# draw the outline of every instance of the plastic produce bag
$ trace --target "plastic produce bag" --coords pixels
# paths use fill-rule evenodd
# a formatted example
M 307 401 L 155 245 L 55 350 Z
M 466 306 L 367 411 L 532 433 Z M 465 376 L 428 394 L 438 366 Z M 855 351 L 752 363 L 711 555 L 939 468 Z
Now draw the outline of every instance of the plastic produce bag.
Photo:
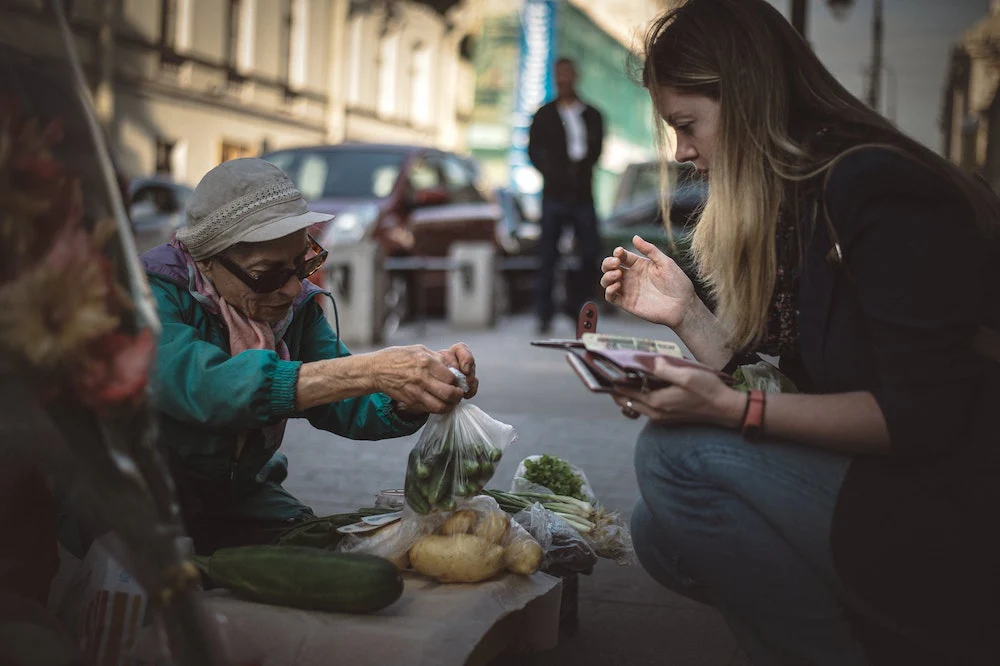
M 526 462 L 538 462 L 543 457 L 539 455 L 534 455 L 526 458 L 520 462 L 515 472 L 511 487 L 511 492 L 520 493 L 558 494 L 551 489 L 528 480 Z M 597 498 L 583 470 L 567 461 L 567 463 L 574 474 L 580 478 L 581 482 L 580 492 L 584 500 L 593 504 L 597 504 Z
M 477 496 L 492 477 L 503 451 L 518 438 L 513 427 L 495 420 L 476 406 L 462 402 L 449 413 L 430 416 L 417 443 L 409 455 L 405 483 L 405 503 L 416 513 L 426 515 L 434 510 L 451 511 L 456 509 L 456 498 L 469 498 Z M 462 389 L 467 390 L 466 377 L 454 369 Z
M 584 537 L 593 548 L 599 557 L 612 560 L 621 565 L 631 564 L 636 560 L 630 530 L 627 522 L 620 513 L 609 511 L 600 506 L 597 512 L 595 528 Z
M 485 495 L 459 501 L 456 512 L 437 511 L 424 516 L 405 508 L 401 519 L 376 531 L 346 536 L 337 547 L 339 551 L 371 554 L 389 559 L 402 569 L 413 569 L 444 582 L 476 582 L 490 578 L 505 569 L 524 575 L 530 575 L 542 565 L 542 550 L 532 536 L 500 509 L 495 500 Z
M 597 561 L 597 556 L 594 550 L 580 534 L 557 515 L 546 509 L 538 502 L 513 516 L 513 520 L 524 529 L 539 543 L 543 551 L 543 567 L 547 572 L 559 574 L 568 573 L 590 574 Z
M 89 662 L 104 664 L 124 664 L 125 659 L 146 619 L 148 602 L 147 594 L 115 556 L 114 540 L 106 536 L 94 541 L 83 560 L 70 579 L 58 607 L 54 611 L 59 620 L 69 629 Z
M 598 557 L 612 560 L 621 565 L 631 564 L 635 558 L 630 531 L 626 520 L 617 512 L 609 511 L 600 504 L 583 470 L 567 461 L 570 468 L 581 480 L 580 494 L 595 507 L 596 512 L 593 518 L 594 528 L 581 536 L 592 548 Z M 544 495 L 556 494 L 551 489 L 532 482 L 525 478 L 527 471 L 526 462 L 540 460 L 542 456 L 535 455 L 522 460 L 515 473 L 511 488 L 512 493 L 536 493 Z M 568 525 L 563 523 L 568 529 L 575 529 Z

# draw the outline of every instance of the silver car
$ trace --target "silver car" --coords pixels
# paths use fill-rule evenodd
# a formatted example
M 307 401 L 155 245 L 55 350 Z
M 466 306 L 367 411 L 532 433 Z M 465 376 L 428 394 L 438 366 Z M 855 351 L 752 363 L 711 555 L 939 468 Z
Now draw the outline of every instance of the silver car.
M 141 253 L 155 246 L 169 242 L 174 232 L 185 224 L 186 206 L 194 190 L 163 177 L 135 178 L 130 184 L 130 213 L 137 250 Z

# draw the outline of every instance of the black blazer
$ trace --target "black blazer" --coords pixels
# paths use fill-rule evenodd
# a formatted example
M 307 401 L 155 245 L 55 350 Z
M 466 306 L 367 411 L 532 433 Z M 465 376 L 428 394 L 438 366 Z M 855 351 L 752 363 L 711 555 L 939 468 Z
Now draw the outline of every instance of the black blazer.
M 586 105 L 582 115 L 586 127 L 588 151 L 584 159 L 575 163 L 569 160 L 566 133 L 556 102 L 551 102 L 539 108 L 534 117 L 530 128 L 528 152 L 531 162 L 544 176 L 544 196 L 560 200 L 592 201 L 592 171 L 601 155 L 603 143 L 603 119 L 601 114 L 594 106 Z
M 840 579 L 874 612 L 917 630 L 908 638 L 867 620 L 858 625 L 875 663 L 1000 663 L 995 633 L 1000 624 L 1000 434 L 995 414 L 1000 413 L 1000 364 L 973 351 L 972 342 L 979 326 L 996 317 L 1000 304 L 1000 241 L 988 239 L 973 221 L 971 209 L 960 193 L 915 161 L 889 150 L 874 148 L 851 154 L 834 167 L 823 195 L 845 259 L 839 267 L 828 259 L 834 242 L 822 219 L 801 224 L 805 239 L 799 309 L 799 382 L 811 393 L 872 391 L 885 417 L 891 438 L 891 456 L 854 456 L 838 500 L 832 533 L 834 558 Z M 955 660 L 966 649 L 970 662 Z

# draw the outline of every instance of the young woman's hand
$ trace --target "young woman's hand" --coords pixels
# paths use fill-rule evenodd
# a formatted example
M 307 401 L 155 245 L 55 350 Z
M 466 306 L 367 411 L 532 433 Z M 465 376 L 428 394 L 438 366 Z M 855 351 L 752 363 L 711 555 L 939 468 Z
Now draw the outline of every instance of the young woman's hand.
M 698 302 L 693 283 L 674 261 L 657 248 L 636 235 L 632 241 L 639 253 L 630 252 L 621 247 L 615 249 L 612 256 L 605 259 L 602 264 L 603 276 L 601 282 L 607 301 L 631 313 L 648 321 L 665 325 L 675 330 L 681 326 L 685 317 Z
M 653 371 L 656 376 L 671 383 L 669 387 L 645 393 L 638 390 L 620 390 L 615 393 L 615 402 L 624 408 L 629 408 L 660 424 L 708 424 L 731 428 L 741 427 L 746 400 L 746 394 L 726 386 L 721 379 L 711 373 L 693 368 L 678 368 L 658 359 Z

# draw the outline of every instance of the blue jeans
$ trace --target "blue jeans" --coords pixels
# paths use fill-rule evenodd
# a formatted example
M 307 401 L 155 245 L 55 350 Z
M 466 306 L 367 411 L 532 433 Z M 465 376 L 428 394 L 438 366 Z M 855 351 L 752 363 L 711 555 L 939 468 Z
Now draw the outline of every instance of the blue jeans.
M 592 299 L 600 280 L 600 241 L 594 205 L 589 201 L 563 201 L 545 197 L 542 204 L 541 235 L 537 252 L 540 263 L 536 276 L 536 314 L 541 322 L 546 323 L 552 319 L 554 312 L 552 292 L 554 286 L 555 270 L 559 255 L 559 244 L 564 228 L 573 228 L 576 251 L 580 261 L 579 271 L 567 275 L 565 310 L 569 315 L 575 318 L 584 303 Z
M 850 666 L 869 662 L 845 615 L 844 592 L 833 567 L 830 533 L 834 508 L 850 459 L 842 455 L 775 442 L 747 443 L 738 433 L 705 426 L 666 427 L 650 424 L 641 432 L 635 452 L 635 465 L 641 497 L 630 520 L 636 552 L 644 568 L 661 584 L 681 594 L 716 607 L 755 666 L 798 664 Z

